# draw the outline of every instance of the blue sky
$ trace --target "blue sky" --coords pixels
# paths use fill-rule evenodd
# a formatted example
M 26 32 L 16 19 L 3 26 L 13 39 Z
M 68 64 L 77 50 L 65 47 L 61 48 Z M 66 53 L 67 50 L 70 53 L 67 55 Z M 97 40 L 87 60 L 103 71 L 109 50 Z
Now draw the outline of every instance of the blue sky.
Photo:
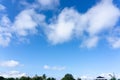
M 64 74 L 69 73 L 73 74 L 76 77 L 80 77 L 85 78 L 89 76 L 95 77 L 99 75 L 108 76 L 108 73 L 116 73 L 119 78 L 120 76 L 120 70 L 119 72 L 120 64 L 119 65 L 120 57 L 120 4 L 120 0 L 64 0 L 0 0 L 0 75 L 7 77 L 11 76 L 15 77 L 24 76 L 22 75 L 34 76 L 35 74 L 40 75 L 45 74 L 49 76 L 53 76 L 59 78 L 64 76 Z

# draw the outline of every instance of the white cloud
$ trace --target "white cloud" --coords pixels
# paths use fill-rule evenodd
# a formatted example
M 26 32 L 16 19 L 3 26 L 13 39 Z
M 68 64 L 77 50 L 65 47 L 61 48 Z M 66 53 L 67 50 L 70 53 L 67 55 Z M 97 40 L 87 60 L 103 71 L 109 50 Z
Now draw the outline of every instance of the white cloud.
M 3 10 L 7 9 L 6 8 L 4 5 L 0 4 L 0 11 Z
M 8 46 L 9 42 L 10 43 L 12 35 L 11 32 L 11 23 L 9 19 L 6 15 L 3 15 L 0 20 L 0 45 L 4 47 L 7 46 Z
M 88 18 L 87 22 L 88 21 L 86 24 L 88 24 L 89 28 L 88 26 L 88 31 L 90 35 L 94 35 L 100 33 L 100 32 L 105 30 L 110 29 L 110 28 L 115 26 L 120 16 L 120 11 L 112 2 L 112 0 L 102 0 L 100 3 L 88 10 L 89 11 L 85 14 Z
M 120 27 L 119 26 L 117 27 L 112 29 L 112 30 L 107 38 L 107 39 L 109 43 L 112 48 L 120 48 L 120 36 L 119 38 L 120 34 Z
M 118 37 L 109 37 L 108 40 L 110 44 L 113 48 L 120 48 L 120 38 Z
M 10 71 L 8 72 L 0 72 L 0 76 L 7 77 L 5 78 L 11 77 L 15 77 L 13 78 L 19 77 L 26 76 L 26 73 L 22 73 L 18 71 Z
M 81 47 L 85 47 L 89 48 L 96 47 L 97 43 L 98 43 L 99 37 L 95 36 L 91 37 L 87 39 L 84 41 L 83 42 L 81 45 Z
M 120 18 L 120 9 L 115 6 L 112 1 L 114 0 L 102 0 L 94 6 L 91 8 L 85 13 L 84 14 L 79 12 L 73 8 L 66 8 L 62 10 L 58 16 L 53 16 L 54 19 L 48 24 L 45 21 L 45 16 L 39 13 L 37 13 L 35 4 L 36 4 L 38 9 L 38 3 L 41 11 L 42 8 L 52 8 L 58 5 L 59 5 L 59 0 L 35 0 L 37 1 L 32 4 L 26 4 L 32 7 L 27 8 L 19 13 L 15 18 L 14 22 L 12 23 L 6 15 L 2 15 L 2 16 L 0 19 L 0 45 L 3 46 L 8 46 L 8 45 L 13 37 L 16 35 L 20 37 L 25 37 L 32 34 L 35 34 L 39 31 L 38 26 L 44 26 L 42 27 L 45 31 L 46 36 L 47 34 L 48 41 L 55 45 L 58 44 L 66 42 L 72 40 L 73 38 L 77 38 L 80 39 L 81 43 L 81 46 L 84 47 L 91 48 L 97 46 L 98 41 L 101 41 L 98 39 L 102 39 L 102 35 L 101 37 L 102 32 L 110 33 L 109 32 L 110 29 L 114 29 L 117 23 Z M 120 40 L 118 36 L 113 36 L 115 37 L 110 37 L 108 40 L 111 46 L 113 46 L 113 48 L 120 48 Z M 0 4 L 0 10 L 4 10 L 5 8 L 4 6 Z M 110 35 L 106 34 L 104 34 L 108 37 Z
M 40 14 L 38 14 L 32 9 L 27 9 L 29 10 L 24 10 L 17 16 L 13 25 L 13 28 L 16 33 L 20 36 L 26 36 L 30 34 L 34 34 L 38 32 L 37 31 L 36 27 L 37 27 L 43 24 L 43 23 L 45 16 Z
M 7 60 L 9 61 L 4 61 L 0 62 L 0 66 L 5 67 L 15 67 L 21 64 L 17 61 L 13 60 Z
M 40 5 L 41 8 L 48 9 L 52 9 L 59 5 L 59 0 L 37 0 Z
M 67 8 L 63 10 L 59 15 L 57 19 L 55 19 L 55 22 L 53 21 L 54 22 L 48 25 L 49 28 L 47 29 L 49 29 L 47 33 L 48 38 L 52 43 L 53 44 L 63 43 L 64 42 L 69 41 L 74 34 L 74 31 L 75 27 L 78 27 L 78 23 L 76 23 L 78 20 L 80 16 L 78 12 L 77 12 L 73 9 L 72 8 L 70 9 Z
M 57 44 L 66 42 L 77 36 L 77 38 L 82 39 L 83 42 L 82 46 L 88 47 L 89 48 L 94 47 L 96 46 L 99 39 L 100 37 L 102 40 L 102 36 L 98 36 L 103 33 L 101 32 L 110 31 L 108 30 L 114 28 L 114 27 L 117 23 L 120 17 L 120 12 L 119 8 L 118 8 L 113 4 L 112 0 L 101 0 L 101 2 L 100 2 L 88 10 L 86 13 L 82 14 L 76 11 L 75 9 L 71 8 L 66 8 L 63 10 L 61 12 L 56 19 L 54 19 L 52 23 L 48 24 L 47 36 L 49 41 L 53 44 Z M 88 38 L 84 41 L 83 37 L 86 37 L 86 32 Z
M 66 67 L 57 66 L 53 66 L 45 65 L 42 67 L 47 70 L 54 70 L 61 71 L 66 69 Z
M 82 80 L 94 80 L 96 78 L 89 76 L 84 76 L 84 75 L 80 77 Z

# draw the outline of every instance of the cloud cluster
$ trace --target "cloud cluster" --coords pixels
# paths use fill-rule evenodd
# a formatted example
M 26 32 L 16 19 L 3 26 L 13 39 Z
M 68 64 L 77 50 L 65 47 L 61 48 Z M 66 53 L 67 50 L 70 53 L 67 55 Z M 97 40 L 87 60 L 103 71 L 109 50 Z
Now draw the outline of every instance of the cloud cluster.
M 7 60 L 9 61 L 4 61 L 0 62 L 0 66 L 3 67 L 15 67 L 20 65 L 21 64 L 17 61 L 13 60 Z
M 84 46 L 89 48 L 94 47 L 96 46 L 99 40 L 99 38 L 103 38 L 101 36 L 103 32 L 109 32 L 110 29 L 115 28 L 115 27 L 117 23 L 120 18 L 120 12 L 119 8 L 118 8 L 113 4 L 112 0 L 101 0 L 101 2 L 97 4 L 88 10 L 86 13 L 82 14 L 78 12 L 75 9 L 71 8 L 65 8 L 52 23 L 47 26 L 50 28 L 47 37 L 48 35 L 49 42 L 50 40 L 53 44 L 57 44 L 62 43 L 68 41 L 73 38 L 77 36 L 81 39 L 83 40 L 81 44 L 81 46 Z
M 11 71 L 7 72 L 0 72 L 0 76 L 2 76 L 6 78 L 12 77 L 16 78 L 16 77 L 20 78 L 18 77 L 26 76 L 26 73 L 22 73 L 18 71 Z
M 75 38 L 80 39 L 81 45 L 80 43 L 80 47 L 84 47 L 91 48 L 97 46 L 98 42 L 102 39 L 107 40 L 112 47 L 115 48 L 120 48 L 120 39 L 118 35 L 111 36 L 109 33 L 112 32 L 113 35 L 115 32 L 116 31 L 112 31 L 116 28 L 118 22 L 120 19 L 120 9 L 114 5 L 113 0 L 102 0 L 98 3 L 92 7 L 85 13 L 81 13 L 76 10 L 77 9 L 71 8 L 64 8 L 57 16 L 53 16 L 53 18 L 47 19 L 51 21 L 50 23 L 47 23 L 46 19 L 47 15 L 41 14 L 42 13 L 38 12 L 38 8 L 48 10 L 45 8 L 51 8 L 55 7 L 59 5 L 59 0 L 36 0 L 35 3 L 30 4 L 26 3 L 28 7 L 23 10 L 17 15 L 12 23 L 6 14 L 2 14 L 1 12 L 0 25 L 0 45 L 3 46 L 8 46 L 8 45 L 11 41 L 12 38 L 17 35 L 17 36 L 24 37 L 38 33 L 40 28 L 39 27 L 43 28 L 44 32 L 44 34 L 46 34 L 48 41 L 54 45 L 63 43 L 71 40 Z M 4 11 L 7 9 L 2 5 L 0 3 L 0 11 Z
M 52 70 L 61 71 L 67 69 L 64 67 L 54 66 L 44 65 L 43 68 L 47 70 Z

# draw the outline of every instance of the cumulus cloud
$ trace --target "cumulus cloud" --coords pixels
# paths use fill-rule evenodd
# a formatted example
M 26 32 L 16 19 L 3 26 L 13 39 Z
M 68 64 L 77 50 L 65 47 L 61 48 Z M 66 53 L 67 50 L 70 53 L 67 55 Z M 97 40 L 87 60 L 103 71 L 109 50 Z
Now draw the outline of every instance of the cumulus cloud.
M 26 73 L 22 73 L 18 71 L 11 71 L 7 72 L 0 72 L 0 76 L 2 76 L 6 78 L 13 77 L 15 78 L 18 77 L 26 76 Z
M 0 45 L 3 46 L 8 46 L 11 40 L 14 35 L 25 37 L 32 34 L 36 34 L 39 30 L 39 26 L 42 26 L 43 30 L 44 30 L 47 37 L 48 41 L 54 45 L 63 43 L 71 40 L 75 38 L 80 39 L 81 43 L 80 46 L 90 48 L 97 46 L 97 43 L 102 39 L 103 39 L 101 35 L 102 35 L 103 32 L 108 33 L 109 33 L 110 29 L 114 29 L 118 22 L 120 18 L 120 9 L 116 7 L 112 0 L 102 0 L 98 3 L 92 7 L 88 9 L 89 10 L 85 13 L 81 13 L 76 10 L 73 8 L 64 8 L 57 16 L 53 16 L 53 18 L 47 19 L 52 21 L 48 23 L 45 20 L 45 15 L 42 14 L 37 12 L 38 8 L 42 9 L 42 7 L 47 8 L 55 7 L 55 6 L 59 5 L 59 0 L 35 0 L 37 1 L 32 4 L 26 4 L 32 7 L 30 7 L 25 9 L 20 12 L 15 18 L 14 22 L 12 23 L 6 15 L 2 15 L 2 16 L 0 19 Z M 115 48 L 119 48 L 120 46 L 120 41 L 119 36 L 111 36 L 108 38 L 107 39 L 111 46 Z M 2 5 L 0 5 L 0 10 L 4 10 L 6 8 Z M 108 34 L 104 34 L 108 37 L 109 36 Z M 34 6 L 36 3 L 37 7 Z
M 18 13 L 18 17 L 17 15 L 15 21 L 13 25 L 13 30 L 20 36 L 27 36 L 27 35 L 32 33 L 33 34 L 37 33 L 37 31 L 36 27 L 37 27 L 43 24 L 43 22 L 45 18 L 45 16 L 41 14 L 37 14 L 34 10 L 35 9 L 30 9 L 26 10 L 23 10 L 19 15 Z
M 0 62 L 0 66 L 3 67 L 15 67 L 20 65 L 21 64 L 17 61 L 13 60 L 7 60 L 9 61 L 4 61 Z
M 100 3 L 90 9 L 89 10 L 85 15 L 89 18 L 87 20 L 88 22 L 87 23 L 89 27 L 88 26 L 88 31 L 90 35 L 94 35 L 100 33 L 100 32 L 115 26 L 118 20 L 120 15 L 120 11 L 112 2 L 112 0 L 102 0 Z
M 106 31 L 106 32 L 115 27 L 120 17 L 120 12 L 119 8 L 118 8 L 113 4 L 112 0 L 101 0 L 101 2 L 100 2 L 88 10 L 86 13 L 82 14 L 76 10 L 72 8 L 66 8 L 63 10 L 61 12 L 56 19 L 55 18 L 51 24 L 48 24 L 49 29 L 47 33 L 48 39 L 52 44 L 56 44 L 63 43 L 72 39 L 73 38 L 77 37 L 76 36 L 83 41 L 81 45 L 89 48 L 94 47 L 96 46 L 98 41 L 101 34 Z M 86 37 L 87 36 L 86 40 L 82 37 Z
M 57 19 L 55 19 L 55 22 L 53 21 L 54 22 L 48 25 L 49 28 L 47 29 L 49 29 L 47 33 L 47 35 L 50 42 L 51 40 L 52 44 L 56 44 L 65 42 L 70 40 L 74 33 L 75 25 L 77 28 L 78 24 L 75 22 L 77 22 L 80 16 L 79 13 L 75 11 L 75 10 L 71 8 L 71 9 L 66 8 L 66 9 L 63 10 L 59 15 Z
M 61 71 L 66 69 L 66 67 L 57 66 L 53 66 L 45 65 L 42 67 L 47 70 L 54 70 Z

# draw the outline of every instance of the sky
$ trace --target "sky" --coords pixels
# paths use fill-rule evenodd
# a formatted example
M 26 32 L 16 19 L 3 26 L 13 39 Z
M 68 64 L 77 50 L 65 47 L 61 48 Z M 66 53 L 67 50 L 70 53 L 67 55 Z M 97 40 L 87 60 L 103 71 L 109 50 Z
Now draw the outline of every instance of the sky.
M 67 73 L 71 73 L 75 77 L 87 78 L 91 78 L 96 77 L 100 75 L 107 77 L 109 77 L 108 73 L 109 74 L 114 72 L 119 79 L 120 77 L 120 38 L 120 0 L 0 0 L 0 75 L 6 77 L 34 76 L 35 74 L 40 75 L 45 74 L 48 76 L 52 76 L 57 78 L 61 78 Z

